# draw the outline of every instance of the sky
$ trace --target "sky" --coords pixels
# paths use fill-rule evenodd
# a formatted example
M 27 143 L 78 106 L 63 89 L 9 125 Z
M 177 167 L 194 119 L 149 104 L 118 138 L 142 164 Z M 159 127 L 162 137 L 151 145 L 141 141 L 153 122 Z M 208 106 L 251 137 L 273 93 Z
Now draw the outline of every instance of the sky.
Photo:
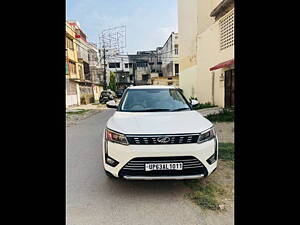
M 78 20 L 80 27 L 87 36 L 89 42 L 99 43 L 99 35 L 102 31 L 102 30 L 118 26 L 126 25 L 126 52 L 129 54 L 134 54 L 138 51 L 149 50 L 154 50 L 158 47 L 162 47 L 171 33 L 172 32 L 178 32 L 177 5 L 177 0 L 66 0 L 66 12 L 67 20 Z

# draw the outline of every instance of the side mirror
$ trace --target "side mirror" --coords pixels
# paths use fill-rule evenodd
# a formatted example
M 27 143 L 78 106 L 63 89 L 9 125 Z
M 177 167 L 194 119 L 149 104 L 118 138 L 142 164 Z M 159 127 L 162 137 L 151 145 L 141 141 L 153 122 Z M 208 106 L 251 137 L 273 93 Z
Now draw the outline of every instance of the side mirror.
M 198 101 L 193 99 L 192 101 L 191 99 L 191 104 L 193 107 L 199 104 L 199 102 Z
M 106 105 L 109 109 L 110 108 L 117 108 L 118 107 L 115 101 L 113 100 L 109 101 L 106 103 Z

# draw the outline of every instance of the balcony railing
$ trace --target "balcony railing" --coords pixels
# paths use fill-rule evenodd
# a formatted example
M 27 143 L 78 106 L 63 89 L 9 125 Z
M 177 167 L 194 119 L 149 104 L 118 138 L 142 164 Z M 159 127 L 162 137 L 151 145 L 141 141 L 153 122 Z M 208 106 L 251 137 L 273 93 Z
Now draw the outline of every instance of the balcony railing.
M 151 80 L 136 80 L 135 84 L 136 82 L 136 85 L 150 85 L 151 84 Z
M 82 52 L 78 51 L 77 52 L 77 56 L 78 60 L 82 60 L 83 59 L 83 55 Z

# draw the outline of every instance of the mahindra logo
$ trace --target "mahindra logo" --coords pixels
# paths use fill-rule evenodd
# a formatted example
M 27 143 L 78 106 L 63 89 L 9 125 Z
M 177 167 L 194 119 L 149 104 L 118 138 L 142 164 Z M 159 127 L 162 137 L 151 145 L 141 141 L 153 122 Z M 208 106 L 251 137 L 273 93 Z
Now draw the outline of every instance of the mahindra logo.
M 169 142 L 170 140 L 170 138 L 168 137 L 158 137 L 157 140 L 157 142 L 161 143 L 165 143 L 164 144 Z

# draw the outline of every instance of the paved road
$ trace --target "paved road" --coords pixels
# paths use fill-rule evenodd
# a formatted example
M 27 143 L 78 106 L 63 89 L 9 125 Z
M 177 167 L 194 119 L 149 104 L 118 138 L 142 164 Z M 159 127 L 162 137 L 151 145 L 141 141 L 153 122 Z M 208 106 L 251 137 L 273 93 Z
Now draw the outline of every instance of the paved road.
M 179 224 L 209 224 L 204 219 L 204 215 L 200 208 L 189 201 L 184 199 L 184 195 L 186 188 L 181 181 L 135 181 L 113 180 L 107 178 L 102 168 L 102 158 L 101 151 L 102 133 L 106 123 L 110 116 L 114 113 L 114 109 L 109 109 L 79 122 L 78 124 L 67 128 L 67 216 L 67 225 L 74 225 L 122 224 L 123 225 L 129 224 L 166 225 L 170 224 L 174 225 Z

